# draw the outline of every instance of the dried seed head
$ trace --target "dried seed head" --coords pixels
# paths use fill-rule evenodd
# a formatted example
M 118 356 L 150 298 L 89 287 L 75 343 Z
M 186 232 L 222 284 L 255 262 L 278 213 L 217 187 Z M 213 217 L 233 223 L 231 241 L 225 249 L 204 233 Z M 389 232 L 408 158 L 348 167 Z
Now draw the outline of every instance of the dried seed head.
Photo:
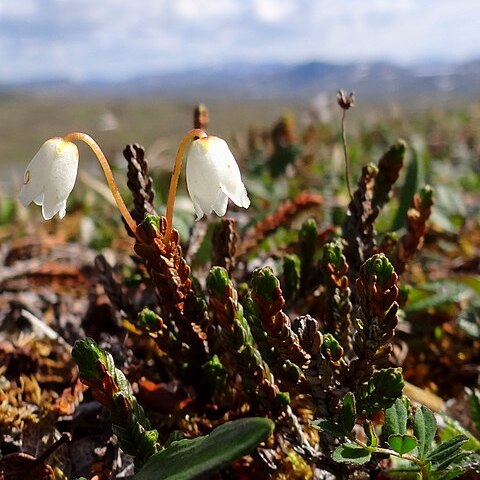
M 209 122 L 209 113 L 206 105 L 202 104 L 198 104 L 194 110 L 194 117 L 193 121 L 194 127 L 192 128 L 206 130 L 208 126 Z
M 354 106 L 355 102 L 355 96 L 354 92 L 351 92 L 351 93 L 347 95 L 345 91 L 341 89 L 340 89 L 337 94 L 336 98 L 339 105 L 343 110 L 347 110 Z

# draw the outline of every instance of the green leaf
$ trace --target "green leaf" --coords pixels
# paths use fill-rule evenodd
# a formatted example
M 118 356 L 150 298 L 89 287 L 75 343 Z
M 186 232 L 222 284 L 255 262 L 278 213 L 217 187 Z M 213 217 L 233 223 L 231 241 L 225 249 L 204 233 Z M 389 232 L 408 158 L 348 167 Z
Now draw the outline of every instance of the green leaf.
M 362 415 L 369 415 L 380 410 L 391 407 L 397 398 L 401 397 L 404 386 L 404 382 L 401 368 L 387 368 L 376 371 L 368 381 L 360 387 L 356 395 L 356 404 L 357 412 Z
M 330 360 L 335 363 L 340 360 L 344 353 L 343 347 L 339 343 L 332 334 L 328 333 L 323 336 L 323 341 L 321 347 L 322 354 L 326 356 Z
M 290 254 L 292 255 L 286 255 L 283 259 L 283 269 L 284 279 L 282 284 L 282 288 L 284 296 L 289 299 L 293 298 L 298 292 L 300 284 L 300 258 L 296 255 Z
M 409 162 L 400 195 L 400 201 L 394 221 L 393 221 L 391 230 L 395 231 L 405 226 L 406 222 L 406 215 L 408 210 L 412 205 L 413 197 L 415 193 L 419 188 L 422 176 L 421 169 L 421 162 L 418 157 L 416 150 L 412 148 L 412 155 Z
M 447 458 L 441 462 L 434 465 L 434 471 L 436 471 L 440 472 L 446 469 L 451 465 L 453 465 L 459 463 L 465 458 L 468 456 L 469 452 L 465 451 L 461 451 L 455 455 Z
M 87 338 L 80 339 L 76 341 L 72 350 L 72 357 L 77 364 L 80 372 L 80 376 L 86 379 L 98 380 L 102 377 L 98 369 L 98 361 L 106 365 L 108 354 L 99 347 L 93 339 L 86 337 Z
M 459 435 L 440 445 L 427 456 L 427 459 L 434 463 L 442 463 L 448 459 L 453 459 L 462 447 L 469 439 L 464 435 Z
M 223 298 L 225 291 L 228 286 L 230 281 L 229 276 L 227 270 L 222 267 L 215 266 L 211 268 L 211 269 L 207 277 L 206 284 L 207 282 L 207 288 L 209 292 L 219 298 Z
M 408 414 L 407 409 L 402 399 L 396 399 L 394 404 L 386 410 L 385 414 L 385 418 L 384 433 L 387 435 L 396 435 L 394 434 L 405 435 L 406 433 L 407 422 Z
M 418 441 L 416 437 L 409 435 L 405 435 L 396 434 L 388 436 L 388 442 L 391 448 L 398 453 L 403 454 L 407 453 L 411 451 L 417 447 Z
M 364 425 L 364 431 L 367 438 L 367 445 L 372 447 L 376 447 L 378 444 L 378 439 L 375 430 L 371 421 L 367 420 L 365 420 Z
M 333 422 L 326 420 L 319 419 L 311 423 L 313 427 L 319 430 L 335 437 L 345 437 L 346 433 L 345 429 L 341 426 Z
M 422 286 L 422 288 L 419 292 L 413 291 L 408 305 L 405 310 L 408 312 L 421 311 L 429 309 L 439 309 L 452 304 L 470 301 L 475 297 L 475 292 L 470 288 L 462 283 L 446 281 L 436 282 Z M 430 292 L 422 295 L 422 291 Z M 415 295 L 419 298 L 415 301 Z
M 343 400 L 342 421 L 345 429 L 347 432 L 351 432 L 355 425 L 356 413 L 355 398 L 353 393 L 349 392 L 344 396 Z
M 249 453 L 257 445 L 268 437 L 273 431 L 274 425 L 271 420 L 264 418 L 244 418 L 220 425 L 208 435 L 192 439 L 186 439 L 174 442 L 167 448 L 153 455 L 134 478 L 138 480 L 190 480 L 227 466 L 233 461 Z
M 437 423 L 434 414 L 426 407 L 422 405 L 421 407 L 417 407 L 415 413 L 413 426 L 415 435 L 418 440 L 418 454 L 419 458 L 423 458 L 431 449 L 437 427 Z
M 340 463 L 352 463 L 361 465 L 368 462 L 371 458 L 371 453 L 366 449 L 356 445 L 352 444 L 343 444 L 336 448 L 332 456 L 333 460 Z
M 472 420 L 474 421 L 477 431 L 480 431 L 480 399 L 478 390 L 474 390 L 471 392 L 470 399 L 470 404 Z
M 442 413 L 442 417 L 446 425 L 442 429 L 440 433 L 440 437 L 443 442 L 447 441 L 459 435 L 465 435 L 468 439 L 467 443 L 462 447 L 466 450 L 476 451 L 480 450 L 480 441 L 476 438 L 466 429 L 457 421 L 450 417 Z
M 215 353 L 212 358 L 207 361 L 203 366 L 202 364 L 202 370 L 205 376 L 205 381 L 208 386 L 210 392 L 218 392 L 222 390 L 225 386 L 228 378 L 228 374 L 225 368 L 218 357 Z
M 367 280 L 373 280 L 374 275 L 376 277 L 376 281 L 383 287 L 392 280 L 391 279 L 394 272 L 393 266 L 388 258 L 382 253 L 376 254 L 367 259 L 364 265 Z

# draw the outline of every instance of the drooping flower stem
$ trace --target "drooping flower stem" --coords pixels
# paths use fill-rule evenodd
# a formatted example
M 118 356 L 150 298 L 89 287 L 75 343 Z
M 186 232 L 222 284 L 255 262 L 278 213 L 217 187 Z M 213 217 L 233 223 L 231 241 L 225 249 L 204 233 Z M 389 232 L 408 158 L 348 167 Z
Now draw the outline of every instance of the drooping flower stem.
M 174 167 L 172 173 L 167 201 L 166 213 L 167 225 L 167 229 L 164 238 L 164 243 L 168 244 L 173 227 L 173 211 L 176 193 L 183 160 L 184 155 L 187 148 L 193 139 L 196 137 L 202 138 L 208 136 L 202 129 L 193 129 L 187 132 L 181 141 L 177 151 Z
M 88 145 L 94 153 L 98 160 L 104 172 L 108 185 L 118 207 L 122 215 L 132 232 L 137 236 L 137 226 L 122 198 L 117 185 L 115 181 L 109 164 L 105 156 L 100 148 L 93 138 L 86 134 L 81 132 L 72 132 L 63 138 L 66 141 L 82 141 Z

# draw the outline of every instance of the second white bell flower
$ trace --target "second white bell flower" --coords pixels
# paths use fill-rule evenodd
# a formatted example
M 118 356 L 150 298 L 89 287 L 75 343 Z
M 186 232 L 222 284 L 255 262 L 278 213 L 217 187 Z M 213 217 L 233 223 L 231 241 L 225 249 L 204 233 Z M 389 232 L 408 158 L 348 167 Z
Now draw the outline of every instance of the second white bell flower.
M 186 172 L 187 188 L 193 203 L 198 220 L 213 211 L 220 216 L 225 215 L 229 197 L 238 207 L 249 208 L 250 202 L 245 186 L 242 181 L 240 171 L 234 157 L 227 144 L 223 139 L 213 136 L 209 136 L 192 141 L 186 156 Z
M 24 177 L 24 183 L 18 196 L 19 199 L 26 208 L 32 201 L 38 205 L 42 206 L 42 214 L 45 220 L 50 220 L 57 212 L 62 219 L 65 215 L 67 199 L 73 188 L 76 180 L 78 169 L 78 150 L 76 145 L 61 138 L 52 138 L 44 143 L 27 167 Z

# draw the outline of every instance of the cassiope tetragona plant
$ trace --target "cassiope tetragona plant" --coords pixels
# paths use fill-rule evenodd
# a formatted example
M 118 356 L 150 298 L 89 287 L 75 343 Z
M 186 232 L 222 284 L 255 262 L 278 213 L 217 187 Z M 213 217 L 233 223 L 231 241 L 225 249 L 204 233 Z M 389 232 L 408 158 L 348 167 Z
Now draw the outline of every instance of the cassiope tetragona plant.
M 178 149 L 171 179 L 166 211 L 167 227 L 164 242 L 168 243 L 173 227 L 172 223 L 174 202 L 183 159 L 187 146 L 187 185 L 198 219 L 213 211 L 220 216 L 225 215 L 229 197 L 237 206 L 248 208 L 250 201 L 234 157 L 225 141 L 217 137 L 207 135 L 203 130 L 193 129 L 184 136 Z M 61 219 L 65 216 L 67 199 L 74 186 L 78 169 L 78 150 L 73 141 L 83 141 L 93 150 L 103 169 L 108 184 L 120 211 L 133 233 L 137 236 L 137 225 L 128 210 L 120 194 L 107 160 L 100 148 L 90 136 L 79 132 L 73 132 L 62 138 L 56 137 L 46 141 L 28 165 L 24 175 L 24 181 L 18 199 L 26 206 L 33 202 L 42 207 L 42 215 L 47 221 L 57 213 Z

